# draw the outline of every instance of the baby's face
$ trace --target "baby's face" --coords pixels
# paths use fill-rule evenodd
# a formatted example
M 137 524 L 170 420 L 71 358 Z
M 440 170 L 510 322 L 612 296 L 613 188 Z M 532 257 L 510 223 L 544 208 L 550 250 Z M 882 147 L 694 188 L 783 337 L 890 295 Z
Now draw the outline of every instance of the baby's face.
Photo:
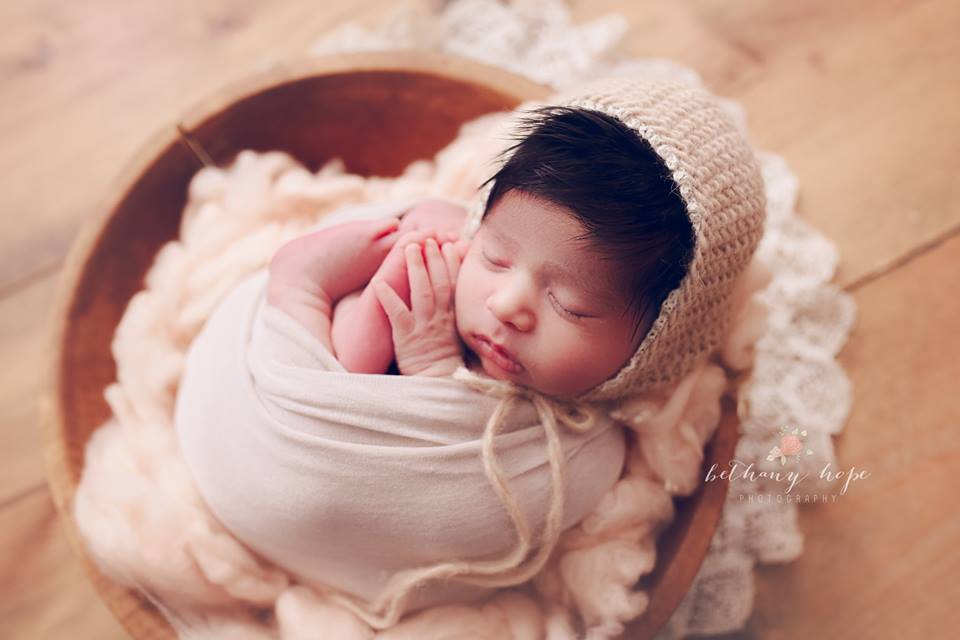
M 490 210 L 473 239 L 460 268 L 456 287 L 455 306 L 458 330 L 467 347 L 478 356 L 485 372 L 493 378 L 507 380 L 559 397 L 573 396 L 604 382 L 626 364 L 638 345 L 639 338 L 633 339 L 634 320 L 632 314 L 623 313 L 627 301 L 617 286 L 615 268 L 587 246 L 587 241 L 572 239 L 584 233 L 584 227 L 566 210 L 558 205 L 515 191 L 509 191 Z

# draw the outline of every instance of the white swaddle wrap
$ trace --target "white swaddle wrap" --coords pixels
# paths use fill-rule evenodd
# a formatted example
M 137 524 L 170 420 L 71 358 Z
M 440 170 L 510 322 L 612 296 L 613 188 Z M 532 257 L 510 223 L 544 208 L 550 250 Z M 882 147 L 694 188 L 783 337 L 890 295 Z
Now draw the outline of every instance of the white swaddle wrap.
M 267 274 L 262 270 L 236 287 L 217 308 L 191 346 L 177 399 L 176 427 L 183 456 L 209 509 L 238 539 L 269 560 L 314 585 L 332 588 L 374 602 L 392 573 L 447 561 L 499 557 L 515 546 L 518 533 L 485 473 L 480 452 L 484 427 L 499 401 L 451 378 L 348 373 L 330 352 L 297 321 L 263 301 Z M 543 529 L 553 489 L 543 428 L 532 403 L 517 399 L 495 438 L 496 458 L 536 538 Z M 626 450 L 623 429 L 609 420 L 582 434 L 561 427 L 559 434 L 566 460 L 563 527 L 571 526 L 591 512 L 620 476 Z M 453 581 L 428 583 L 412 593 L 408 608 L 475 600 L 492 589 Z

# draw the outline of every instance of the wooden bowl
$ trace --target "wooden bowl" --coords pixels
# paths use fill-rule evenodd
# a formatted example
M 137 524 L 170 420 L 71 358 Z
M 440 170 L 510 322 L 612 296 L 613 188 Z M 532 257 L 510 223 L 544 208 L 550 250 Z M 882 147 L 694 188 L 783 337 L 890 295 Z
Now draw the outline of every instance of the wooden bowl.
M 134 639 L 175 639 L 173 629 L 150 603 L 104 576 L 90 559 L 80 539 L 73 516 L 73 499 L 83 467 L 85 446 L 92 432 L 111 415 L 101 392 L 117 375 L 109 344 L 130 298 L 143 287 L 144 277 L 160 247 L 176 237 L 190 179 L 205 161 L 226 166 L 240 150 L 284 150 L 314 171 L 330 158 L 342 157 L 348 171 L 366 175 L 397 176 L 412 160 L 431 157 L 454 138 L 461 124 L 487 112 L 511 109 L 524 100 L 548 95 L 549 89 L 503 70 L 455 57 L 405 51 L 334 55 L 272 71 L 217 94 L 156 135 L 129 167 L 75 242 L 60 280 L 56 304 L 52 356 L 41 405 L 50 488 L 70 540 L 104 601 Z M 725 499 L 726 482 L 704 483 L 693 497 L 678 502 L 676 519 L 660 537 L 656 569 L 639 583 L 651 595 L 648 611 L 627 629 L 626 638 L 649 638 L 665 623 L 688 589 L 707 551 Z M 706 452 L 705 465 L 728 465 L 737 437 L 736 413 L 731 402 L 725 402 L 723 419 Z

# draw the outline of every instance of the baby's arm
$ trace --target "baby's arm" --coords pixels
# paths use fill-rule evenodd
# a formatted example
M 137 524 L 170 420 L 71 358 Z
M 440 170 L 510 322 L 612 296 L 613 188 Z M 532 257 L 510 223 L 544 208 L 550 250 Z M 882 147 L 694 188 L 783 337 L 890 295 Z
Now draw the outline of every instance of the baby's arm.
M 384 258 L 397 241 L 399 222 L 395 217 L 378 220 L 351 222 L 338 225 L 299 237 L 282 246 L 270 260 L 266 302 L 284 311 L 300 323 L 335 355 L 331 333 L 333 305 L 349 293 L 364 286 L 382 263 Z
M 385 373 L 395 356 L 395 351 L 391 325 L 372 286 L 368 285 L 362 292 L 354 292 L 342 299 L 334 308 L 332 324 L 332 341 L 336 357 L 348 371 L 366 373 Z M 455 240 L 466 216 L 466 209 L 447 201 L 430 199 L 419 203 L 404 215 L 399 226 L 400 239 L 387 256 L 373 278 L 387 283 L 405 304 L 409 306 L 410 293 L 404 247 L 411 243 L 419 243 L 430 237 L 439 238 L 441 243 L 446 239 Z

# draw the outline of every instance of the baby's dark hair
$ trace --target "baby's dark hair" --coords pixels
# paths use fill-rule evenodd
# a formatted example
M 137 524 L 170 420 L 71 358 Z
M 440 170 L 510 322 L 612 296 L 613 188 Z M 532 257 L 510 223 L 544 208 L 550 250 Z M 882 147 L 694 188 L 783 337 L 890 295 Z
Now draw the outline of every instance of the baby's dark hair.
M 587 231 L 576 240 L 588 240 L 591 247 L 606 259 L 624 267 L 621 285 L 629 300 L 623 313 L 632 312 L 636 321 L 634 340 L 642 327 L 645 335 L 668 294 L 680 284 L 692 259 L 695 236 L 682 199 L 669 171 L 647 141 L 616 118 L 594 110 L 572 107 L 548 106 L 528 111 L 520 120 L 511 138 L 515 143 L 500 153 L 500 159 L 511 153 L 507 162 L 483 184 L 493 183 L 483 215 L 487 215 L 503 195 L 513 190 L 568 208 Z

